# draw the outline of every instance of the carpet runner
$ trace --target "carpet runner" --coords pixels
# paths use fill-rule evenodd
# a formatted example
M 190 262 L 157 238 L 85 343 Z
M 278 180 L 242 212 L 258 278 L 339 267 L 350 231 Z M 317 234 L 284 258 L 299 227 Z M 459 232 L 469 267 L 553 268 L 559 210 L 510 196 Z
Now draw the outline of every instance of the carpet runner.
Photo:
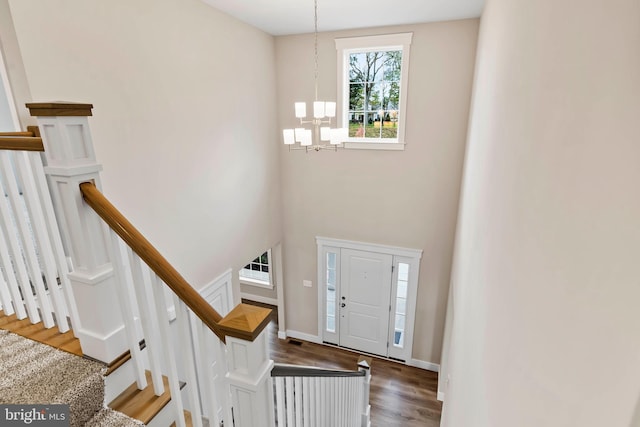
M 70 426 L 75 427 L 85 426 L 98 427 L 105 426 L 122 427 L 139 426 L 143 424 L 120 413 L 105 407 L 104 400 L 104 366 L 100 364 L 25 338 L 7 331 L 0 330 L 0 404 L 68 404 L 70 413 Z

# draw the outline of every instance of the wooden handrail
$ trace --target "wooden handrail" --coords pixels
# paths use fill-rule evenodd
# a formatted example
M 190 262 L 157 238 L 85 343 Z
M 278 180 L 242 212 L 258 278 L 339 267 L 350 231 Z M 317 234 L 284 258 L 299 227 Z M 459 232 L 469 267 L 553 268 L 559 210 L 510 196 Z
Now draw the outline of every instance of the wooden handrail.
M 218 312 L 195 290 L 156 249 L 106 198 L 95 186 L 92 182 L 80 183 L 80 190 L 84 199 L 94 210 L 131 248 L 177 295 L 221 340 L 225 341 L 227 335 L 247 338 L 246 331 L 239 331 L 235 334 L 233 328 L 221 327 L 220 322 L 222 318 Z M 271 310 L 267 310 L 267 317 Z M 267 325 L 263 324 L 261 330 Z
M 44 146 L 42 140 L 40 137 L 12 135 L 4 136 L 0 134 L 0 150 L 32 151 L 44 151 Z
M 271 377 L 353 377 L 366 376 L 365 371 L 353 371 L 343 370 L 327 369 L 309 366 L 302 366 L 286 364 L 274 364 L 271 373 Z
M 0 132 L 0 137 L 5 136 L 28 137 L 32 137 L 36 136 L 33 132 L 27 131 L 18 131 L 16 132 Z

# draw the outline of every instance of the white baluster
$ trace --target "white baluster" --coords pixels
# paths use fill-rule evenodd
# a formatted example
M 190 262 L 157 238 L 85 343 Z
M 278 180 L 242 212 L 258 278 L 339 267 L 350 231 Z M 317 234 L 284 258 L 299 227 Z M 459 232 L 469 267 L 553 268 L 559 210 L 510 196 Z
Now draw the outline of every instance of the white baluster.
M 0 302 L 2 306 L 3 313 L 7 316 L 13 315 L 15 313 L 12 302 L 11 297 L 7 283 L 4 278 L 2 273 L 0 270 Z
M 302 418 L 303 412 L 302 397 L 303 393 L 302 382 L 302 377 L 295 377 L 294 381 L 295 401 L 296 422 L 296 426 L 302 427 Z
M 198 381 L 195 368 L 194 357 L 194 351 L 193 344 L 190 338 L 191 336 L 188 319 L 189 313 L 186 305 L 174 295 L 173 299 L 176 312 L 176 320 L 181 340 L 182 355 L 184 363 L 184 368 L 187 375 L 187 386 L 191 402 L 191 409 L 193 425 L 196 427 L 203 427 Z
M 295 406 L 294 402 L 293 377 L 285 377 L 286 406 L 287 416 L 287 426 L 294 426 Z
M 203 322 L 193 313 L 189 311 L 189 320 L 191 328 L 191 335 L 194 348 L 195 358 L 201 394 L 201 398 L 203 409 L 203 414 L 209 421 L 211 426 L 219 426 L 221 421 L 218 411 L 219 405 L 216 393 L 215 381 L 218 374 L 214 372 L 212 365 L 211 360 L 215 353 L 211 344 L 213 340 L 220 341 L 205 326 Z
M 52 247 L 46 225 L 44 220 L 44 216 L 34 177 L 34 171 L 31 170 L 31 166 L 28 158 L 29 154 L 38 156 L 37 152 L 32 153 L 24 152 L 16 152 L 14 157 L 16 167 L 22 182 L 23 196 L 29 215 L 33 236 L 37 241 L 39 249 L 39 259 L 48 287 L 48 293 L 51 297 L 52 302 L 58 328 L 61 333 L 67 332 L 70 328 L 67 320 L 68 312 L 65 302 L 58 284 L 58 276 Z
M 142 356 L 139 344 L 139 337 L 135 320 L 135 316 L 136 312 L 134 308 L 135 299 L 132 294 L 132 281 L 129 276 L 123 260 L 122 248 L 120 243 L 120 239 L 114 231 L 109 230 L 111 244 L 109 248 L 112 261 L 112 265 L 118 278 L 116 282 L 118 289 L 117 293 L 125 326 L 125 330 L 129 349 L 135 372 L 137 386 L 139 390 L 144 389 L 147 385 L 145 370 Z
M 312 390 L 310 384 L 310 378 L 305 376 L 302 380 L 303 384 L 302 386 L 303 392 L 303 425 L 306 427 L 310 426 L 310 399 Z
M 20 294 L 18 282 L 14 273 L 7 245 L 7 239 L 5 236 L 5 232 L 4 227 L 0 227 L 0 259 L 2 262 L 2 268 L 6 276 L 8 287 L 12 297 L 14 307 L 16 311 L 16 315 L 18 319 L 23 319 L 27 317 L 24 303 Z M 0 200 L 0 211 L 5 201 L 4 200 Z M 0 186 L 0 192 L 3 194 L 2 186 Z
M 1 224 L 3 233 L 5 238 L 8 243 L 8 248 L 11 252 L 6 259 L 3 256 L 3 263 L 13 259 L 13 268 L 9 261 L 9 267 L 5 266 L 5 272 L 8 276 L 14 274 L 14 266 L 17 282 L 22 292 L 22 296 L 18 295 L 14 295 L 14 301 L 19 305 L 23 300 L 31 323 L 37 323 L 41 320 L 33 294 L 27 269 L 23 258 L 20 244 L 13 228 L 10 228 L 14 221 L 14 214 L 12 214 L 10 201 L 18 191 L 16 184 L 12 176 L 11 177 L 7 174 L 13 170 L 8 152 L 4 151 L 0 153 L 0 168 L 3 184 L 0 192 L 3 196 L 0 202 L 0 214 L 2 218 Z M 5 193 L 9 197 L 3 197 Z
M 277 423 L 278 427 L 283 427 L 287 426 L 286 422 L 285 403 L 285 395 L 284 391 L 285 383 L 284 385 L 285 379 L 284 377 L 275 377 L 276 394 L 277 416 Z
M 168 379 L 172 402 L 174 402 L 175 412 L 175 420 L 177 427 L 186 427 L 183 411 L 184 407 L 180 390 L 180 386 L 175 356 L 173 351 L 165 351 L 165 359 L 168 371 L 167 375 Z M 156 319 L 159 329 L 162 344 L 161 348 L 172 349 L 166 305 L 163 289 L 165 285 L 159 277 L 154 274 L 154 286 L 153 290 L 156 312 Z
M 154 300 L 151 288 L 151 280 L 149 270 L 146 265 L 143 265 L 142 260 L 127 247 L 127 252 L 130 260 L 132 279 L 136 296 L 138 303 L 138 308 L 145 339 L 146 348 L 154 391 L 155 396 L 161 396 L 164 392 L 164 386 L 162 378 L 162 368 L 161 359 L 162 347 L 158 329 L 154 320 L 155 316 L 155 311 Z
M 327 397 L 326 382 L 326 378 L 319 378 L 320 388 L 320 394 L 319 392 L 320 397 L 318 405 L 319 417 L 318 426 L 324 426 L 329 424 L 329 420 L 327 417 Z

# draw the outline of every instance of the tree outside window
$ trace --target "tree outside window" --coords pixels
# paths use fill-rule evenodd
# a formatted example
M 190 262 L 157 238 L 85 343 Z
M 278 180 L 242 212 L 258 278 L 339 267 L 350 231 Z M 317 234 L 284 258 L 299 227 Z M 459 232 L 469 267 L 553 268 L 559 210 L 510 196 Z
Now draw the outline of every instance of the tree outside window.
M 349 54 L 349 137 L 366 138 L 396 139 L 398 135 L 398 113 L 400 97 L 400 87 L 402 56 L 402 50 L 388 50 L 354 53 Z

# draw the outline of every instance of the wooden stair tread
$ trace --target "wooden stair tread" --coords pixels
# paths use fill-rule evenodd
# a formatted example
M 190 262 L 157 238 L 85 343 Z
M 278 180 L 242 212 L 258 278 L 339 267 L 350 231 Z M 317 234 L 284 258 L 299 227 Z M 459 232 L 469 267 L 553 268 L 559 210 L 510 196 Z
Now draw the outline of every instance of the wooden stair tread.
M 21 336 L 82 357 L 83 355 L 79 340 L 74 336 L 72 331 L 61 333 L 57 326 L 50 328 L 45 328 L 43 322 L 39 322 L 33 325 L 28 318 L 19 320 L 15 314 L 8 316 L 0 309 L 0 329 L 6 330 Z
M 192 416 L 190 412 L 186 410 L 184 410 L 185 422 L 187 427 L 192 427 L 193 425 Z M 176 427 L 176 422 L 174 422 L 169 426 L 172 427 Z
M 108 405 L 110 408 L 123 413 L 146 424 L 158 413 L 162 410 L 171 399 L 167 377 L 163 375 L 163 380 L 165 392 L 160 396 L 155 396 L 150 372 L 146 370 L 146 376 L 148 384 L 146 388 L 142 390 L 138 390 L 136 382 L 134 382 Z

